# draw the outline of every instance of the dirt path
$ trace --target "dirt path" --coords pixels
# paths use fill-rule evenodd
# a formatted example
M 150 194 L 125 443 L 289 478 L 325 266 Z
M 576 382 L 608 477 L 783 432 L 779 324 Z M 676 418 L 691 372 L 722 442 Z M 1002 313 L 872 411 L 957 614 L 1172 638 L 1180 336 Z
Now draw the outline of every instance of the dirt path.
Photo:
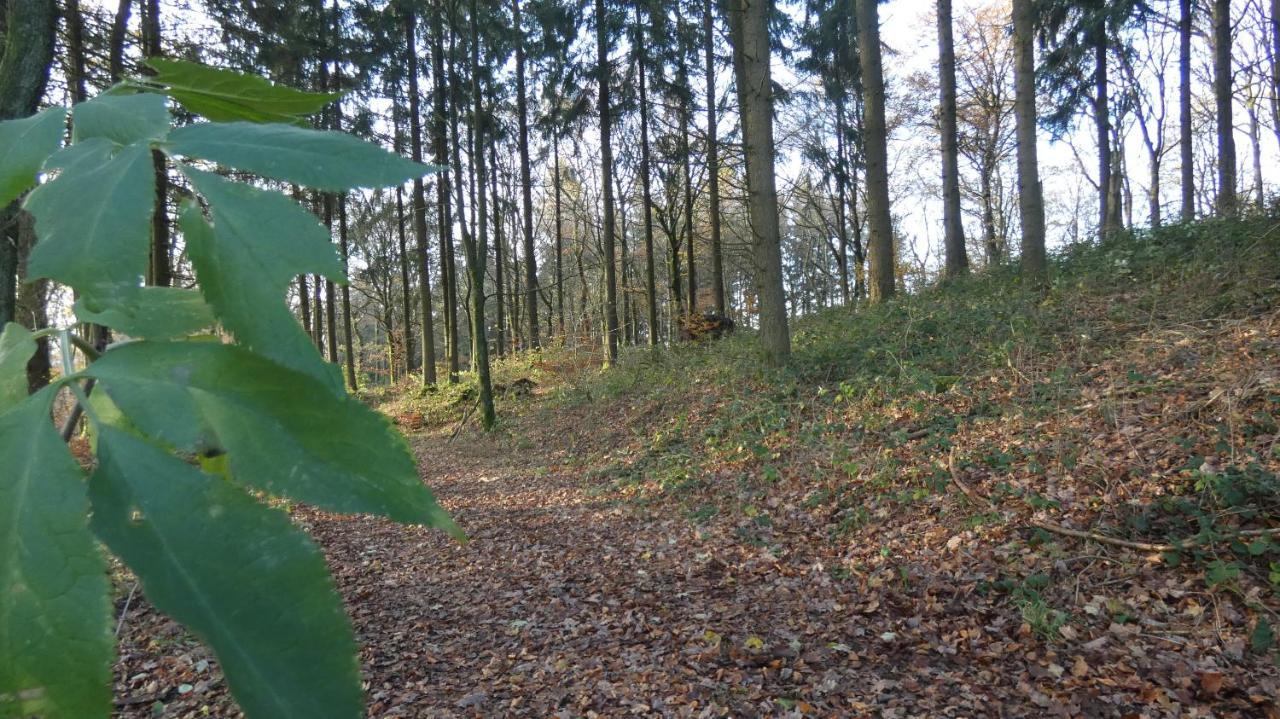
M 472 538 L 469 546 L 457 546 L 436 533 L 420 533 L 366 519 L 324 518 L 312 528 L 330 557 L 357 626 L 369 674 L 372 716 L 645 715 L 701 716 L 774 714 L 817 701 L 834 711 L 860 674 L 826 645 L 856 642 L 847 610 L 823 570 L 781 564 L 767 551 L 728 545 L 704 536 L 684 517 L 655 518 L 597 496 L 582 478 L 543 469 L 561 449 L 528 450 L 519 462 L 511 448 L 483 438 L 449 444 L 436 437 L 416 442 L 426 479 Z

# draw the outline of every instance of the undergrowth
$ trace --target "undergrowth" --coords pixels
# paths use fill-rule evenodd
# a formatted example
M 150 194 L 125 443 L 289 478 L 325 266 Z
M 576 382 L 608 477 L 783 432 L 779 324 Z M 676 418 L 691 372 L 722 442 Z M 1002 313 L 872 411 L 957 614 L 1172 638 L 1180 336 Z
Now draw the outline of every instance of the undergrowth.
M 1274 216 L 1177 225 L 1064 248 L 1051 259 L 1051 288 L 1042 296 L 1024 290 L 1013 267 L 1000 267 L 874 307 L 838 308 L 793 323 L 793 360 L 785 370 L 764 369 L 750 332 L 712 343 L 627 351 L 613 369 L 585 372 L 552 389 L 554 406 L 605 413 L 626 406 L 625 421 L 608 424 L 628 450 L 610 449 L 592 471 L 595 479 L 646 503 L 664 495 L 680 502 L 695 523 L 726 515 L 748 516 L 779 480 L 803 482 L 814 511 L 829 512 L 831 537 L 838 542 L 882 515 L 923 503 L 932 508 L 958 472 L 980 477 L 1001 513 L 974 507 L 967 522 L 978 530 L 1007 522 L 1012 511 L 1051 517 L 1065 510 L 1050 489 L 1063 477 L 1075 478 L 1098 489 L 1098 500 L 1083 503 L 1135 537 L 1155 540 L 1226 537 L 1244 522 L 1266 527 L 1278 515 L 1276 426 L 1280 386 L 1259 384 L 1244 397 L 1255 417 L 1219 428 L 1192 402 L 1193 423 L 1159 425 L 1180 453 L 1179 466 L 1129 467 L 1124 478 L 1148 471 L 1160 481 L 1133 507 L 1109 507 L 1102 497 L 1115 486 L 1115 473 L 1092 445 L 1098 432 L 1139 432 L 1148 403 L 1176 404 L 1195 372 L 1230 360 L 1215 351 L 1208 333 L 1273 312 L 1280 297 L 1280 230 Z M 1210 585 L 1229 582 L 1245 570 L 1280 583 L 1280 544 L 1264 539 L 1212 543 L 1180 553 L 1200 564 Z M 1053 628 L 1039 598 L 1020 598 L 1042 627 Z M 1229 468 L 1204 474 L 1206 456 L 1229 463 Z M 1157 372 L 1156 365 L 1187 369 L 1182 374 Z M 1280 352 L 1259 338 L 1258 352 Z

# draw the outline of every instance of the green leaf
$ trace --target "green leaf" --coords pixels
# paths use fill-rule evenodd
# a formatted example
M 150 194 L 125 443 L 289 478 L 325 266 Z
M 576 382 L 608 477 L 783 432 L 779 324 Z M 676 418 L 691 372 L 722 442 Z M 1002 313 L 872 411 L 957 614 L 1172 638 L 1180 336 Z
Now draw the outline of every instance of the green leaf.
M 313 343 L 284 302 L 286 288 L 296 275 L 311 272 L 344 282 L 341 264 L 327 231 L 318 224 L 315 217 L 281 194 L 231 182 L 212 174 L 185 167 L 184 172 L 209 203 L 214 222 L 211 228 L 194 204 L 185 204 L 179 218 L 201 290 L 222 324 L 242 344 L 285 365 L 307 373 L 323 381 L 333 393 L 341 393 L 344 387 L 336 366 L 326 364 Z
M 260 77 L 178 60 L 151 58 L 144 62 L 156 71 L 155 75 L 141 79 L 145 83 L 163 86 L 167 94 L 189 110 L 216 122 L 238 121 L 296 123 L 303 117 L 313 114 L 340 97 L 341 93 L 311 93 L 275 85 Z
M 202 342 L 137 342 L 115 347 L 87 368 L 130 421 L 142 431 L 181 450 L 202 454 L 228 453 L 233 479 L 278 496 L 287 497 L 333 511 L 376 513 L 398 521 L 431 525 L 461 536 L 461 532 L 440 507 L 418 475 L 414 459 L 406 443 L 385 418 L 351 397 L 333 394 L 312 377 L 284 367 L 237 346 Z
M 215 321 L 212 310 L 197 290 L 166 287 L 142 287 L 124 286 L 112 294 L 82 297 L 74 304 L 74 312 L 80 322 L 101 324 L 129 337 L 151 339 L 170 339 L 184 337 L 214 326 Z
M 82 473 L 51 424 L 49 411 L 57 389 L 47 388 L 16 408 L 0 416 L 0 533 L 0 717 L 39 715 L 51 719 L 107 716 L 110 710 L 110 665 L 113 648 L 105 562 L 87 526 L 88 503 Z
M 1271 649 L 1274 645 L 1275 637 L 1274 631 L 1265 617 L 1260 615 L 1257 620 L 1254 630 L 1251 632 L 1250 641 L 1252 650 L 1257 653 L 1264 653 Z
M 35 229 L 38 241 L 29 259 L 29 276 L 50 278 L 74 287 L 85 295 L 109 286 L 139 284 L 148 259 L 152 211 L 155 196 L 153 164 L 149 150 L 144 144 L 128 145 L 113 155 L 111 145 L 99 138 L 82 143 L 84 148 L 64 156 L 64 167 L 55 179 L 40 186 L 29 195 L 24 206 L 35 217 Z
M 0 334 L 0 414 L 21 403 L 28 395 L 27 363 L 36 351 L 37 347 L 31 332 L 21 325 L 12 322 L 6 324 Z
M 233 123 L 202 123 L 175 129 L 168 139 L 165 151 L 211 161 L 273 179 L 333 191 L 341 191 L 362 187 L 381 187 L 399 185 L 439 169 L 415 162 L 345 133 L 315 130 L 287 125 L 237 122 Z
M 98 453 L 99 465 L 90 482 L 94 532 L 140 578 L 149 601 L 200 636 L 214 649 L 233 693 L 246 716 L 278 718 L 361 717 L 363 702 L 351 628 L 319 551 L 284 513 L 262 506 L 235 486 L 208 474 L 115 427 L 99 426 Z
M 0 122 L 0 209 L 7 205 L 36 183 L 37 175 L 44 163 L 60 146 L 64 132 L 66 111 L 60 107 L 52 107 L 28 118 Z
M 170 117 L 165 96 L 148 93 L 127 95 L 101 95 L 75 106 L 73 110 L 73 141 L 78 142 L 93 138 L 101 137 L 120 145 L 126 145 L 160 139 L 169 131 Z

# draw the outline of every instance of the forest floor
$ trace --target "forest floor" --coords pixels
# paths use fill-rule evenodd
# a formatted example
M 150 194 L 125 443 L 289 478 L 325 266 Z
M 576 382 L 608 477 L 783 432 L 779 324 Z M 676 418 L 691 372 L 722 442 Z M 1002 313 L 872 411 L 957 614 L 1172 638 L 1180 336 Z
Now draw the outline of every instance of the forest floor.
M 1058 269 L 1063 282 L 1028 316 L 1024 298 L 982 283 L 863 314 L 831 313 L 796 329 L 796 366 L 782 373 L 758 371 L 746 339 L 657 353 L 635 352 L 613 371 L 596 372 L 582 353 L 549 352 L 501 364 L 499 377 L 537 380 L 532 397 L 502 397 L 497 432 L 454 431 L 470 402 L 461 394 L 371 397 L 405 425 L 426 424 L 410 436 L 426 481 L 471 538 L 465 546 L 423 529 L 295 507 L 294 516 L 323 546 L 357 630 L 372 717 L 860 716 L 1280 717 L 1280 673 L 1273 627 L 1280 625 L 1280 241 L 1274 220 L 1225 229 L 1231 238 L 1209 248 L 1201 235 L 1095 249 Z M 237 717 L 210 652 L 157 612 L 120 577 L 117 701 L 120 717 Z

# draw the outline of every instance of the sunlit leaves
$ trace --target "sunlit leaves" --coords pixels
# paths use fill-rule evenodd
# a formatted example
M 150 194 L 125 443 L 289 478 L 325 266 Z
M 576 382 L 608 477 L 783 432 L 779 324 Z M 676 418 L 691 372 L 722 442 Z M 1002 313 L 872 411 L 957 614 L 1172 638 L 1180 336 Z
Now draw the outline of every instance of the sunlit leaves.
M 172 59 L 152 58 L 145 62 L 157 73 L 142 80 L 147 84 L 159 87 L 188 110 L 217 122 L 237 121 L 295 123 L 340 97 L 339 93 L 311 93 L 275 85 L 259 77 Z
M 385 418 L 344 394 L 335 395 L 313 378 L 283 367 L 237 347 L 205 342 L 159 343 L 142 342 L 123 346 L 107 354 L 89 369 L 132 423 L 144 432 L 187 451 L 229 455 L 232 478 L 274 495 L 288 497 L 335 511 L 375 513 L 401 521 L 429 525 L 459 533 L 419 478 L 410 450 Z
M 39 715 L 53 719 L 105 716 L 110 708 L 109 669 L 112 648 L 105 562 L 87 526 L 87 498 L 81 472 L 52 426 L 49 414 L 55 390 L 50 388 L 0 416 L 0 457 L 4 458 L 0 479 L 0 717 Z
M 230 167 L 255 173 L 264 177 L 332 191 L 340 191 L 361 187 L 395 186 L 432 172 L 434 168 L 414 162 L 344 133 L 314 130 L 286 125 L 237 122 L 233 123 L 201 123 L 175 129 L 168 137 L 167 151 L 191 157 L 215 161 Z
M 0 209 L 19 196 L 22 192 L 35 184 L 37 175 L 45 161 L 60 145 L 65 127 L 65 109 L 54 107 L 27 118 L 0 123 Z
M 319 551 L 281 512 L 261 505 L 235 486 L 201 471 L 146 442 L 112 427 L 101 427 L 98 443 L 99 466 L 90 483 L 94 532 L 137 573 L 151 602 L 193 630 L 213 647 L 243 712 L 250 718 L 359 717 L 363 707 L 352 633 Z
M 188 252 L 204 295 L 224 326 L 244 345 L 287 366 L 309 373 L 337 392 L 342 392 L 341 380 L 332 367 L 326 364 L 283 300 L 287 284 L 299 273 L 312 272 L 340 282 L 344 280 L 341 264 L 328 235 L 312 215 L 283 195 L 232 182 L 216 175 L 188 168 L 184 170 L 196 189 L 208 200 L 214 222 L 210 228 L 194 205 L 188 204 L 181 212 L 180 223 L 188 244 Z

